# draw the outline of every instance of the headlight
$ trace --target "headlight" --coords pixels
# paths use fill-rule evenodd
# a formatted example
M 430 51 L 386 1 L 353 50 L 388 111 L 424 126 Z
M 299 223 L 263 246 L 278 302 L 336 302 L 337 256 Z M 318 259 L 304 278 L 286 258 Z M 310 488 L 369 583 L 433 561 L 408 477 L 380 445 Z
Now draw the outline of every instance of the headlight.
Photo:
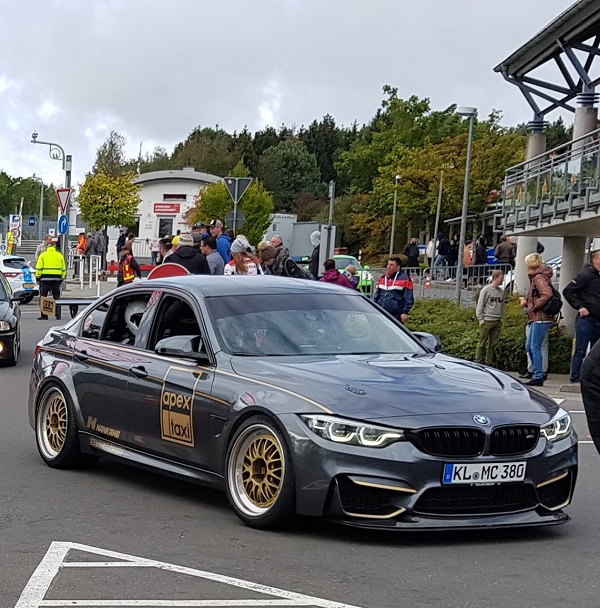
M 10 325 L 8 322 L 4 321 L 0 321 L 0 331 L 7 331 L 11 329 Z
M 400 429 L 390 429 L 382 427 L 367 425 L 330 416 L 312 415 L 302 415 L 301 417 L 310 430 L 321 437 L 337 443 L 379 448 L 386 446 L 394 442 L 406 440 L 405 432 Z
M 561 408 L 553 418 L 551 421 L 545 424 L 540 427 L 540 434 L 548 440 L 552 442 L 565 438 L 572 432 L 571 421 L 571 417 L 566 411 Z

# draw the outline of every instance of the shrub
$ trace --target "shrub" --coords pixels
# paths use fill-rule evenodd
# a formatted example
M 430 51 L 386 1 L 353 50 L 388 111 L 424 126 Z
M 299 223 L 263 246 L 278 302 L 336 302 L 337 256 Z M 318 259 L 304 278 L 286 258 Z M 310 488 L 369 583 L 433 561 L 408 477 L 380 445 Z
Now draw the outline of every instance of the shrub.
M 429 332 L 436 335 L 442 340 L 443 353 L 469 360 L 474 360 L 479 336 L 479 325 L 475 316 L 475 308 L 460 306 L 448 299 L 416 300 L 407 325 L 411 330 Z M 509 300 L 505 312 L 502 331 L 496 349 L 496 367 L 506 371 L 524 371 L 527 366 L 525 347 L 525 330 L 527 319 L 515 297 Z M 568 373 L 571 355 L 571 338 L 563 334 L 556 324 L 551 329 L 549 340 L 549 372 L 558 373 Z

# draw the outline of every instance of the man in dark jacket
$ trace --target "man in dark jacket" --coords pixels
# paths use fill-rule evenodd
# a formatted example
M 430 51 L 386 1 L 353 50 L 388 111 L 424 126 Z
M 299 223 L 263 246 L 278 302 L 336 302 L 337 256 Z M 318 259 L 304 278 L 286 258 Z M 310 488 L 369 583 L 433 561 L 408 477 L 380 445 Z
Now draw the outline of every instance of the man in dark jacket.
M 504 265 L 509 265 L 511 258 L 513 255 L 513 245 L 509 241 L 507 235 L 502 235 L 500 238 L 500 242 L 495 249 L 495 254 L 494 254 L 497 259 L 499 264 Z
M 571 362 L 570 381 L 576 384 L 580 379 L 580 371 L 589 344 L 593 347 L 600 337 L 600 250 L 595 250 L 590 255 L 590 263 L 563 289 L 563 294 L 568 303 L 578 312 L 575 322 L 575 346 Z
M 374 297 L 374 301 L 392 315 L 403 323 L 408 320 L 410 311 L 414 303 L 413 290 L 413 283 L 408 274 L 402 270 L 402 263 L 400 257 L 393 257 L 388 260 L 386 268 L 387 272 L 378 281 Z
M 581 368 L 581 391 L 590 434 L 597 450 L 600 454 L 600 341 L 594 345 L 585 359 Z
M 416 238 L 412 237 L 409 242 L 404 246 L 403 253 L 407 258 L 406 268 L 419 268 L 419 258 L 420 254 Z
M 211 270 L 205 257 L 198 249 L 194 248 L 194 242 L 191 234 L 181 234 L 179 238 L 177 249 L 172 252 L 166 261 L 169 263 L 179 264 L 185 268 L 192 274 L 204 274 L 211 275 Z

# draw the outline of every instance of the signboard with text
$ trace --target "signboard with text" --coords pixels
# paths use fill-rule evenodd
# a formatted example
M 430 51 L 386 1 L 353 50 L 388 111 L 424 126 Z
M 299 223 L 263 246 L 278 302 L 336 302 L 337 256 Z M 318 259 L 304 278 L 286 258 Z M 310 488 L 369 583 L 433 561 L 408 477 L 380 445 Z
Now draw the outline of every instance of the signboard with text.
M 154 214 L 176 214 L 180 213 L 181 203 L 154 203 Z

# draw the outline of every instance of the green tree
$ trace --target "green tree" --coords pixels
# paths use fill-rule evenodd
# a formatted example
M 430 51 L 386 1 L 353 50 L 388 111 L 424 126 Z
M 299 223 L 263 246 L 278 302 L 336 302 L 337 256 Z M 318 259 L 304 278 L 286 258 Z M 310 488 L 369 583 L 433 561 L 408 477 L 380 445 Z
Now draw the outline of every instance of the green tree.
M 78 201 L 83 221 L 94 227 L 100 227 L 104 229 L 108 226 L 117 226 L 130 225 L 135 222 L 135 216 L 141 199 L 139 193 L 141 186 L 132 182 L 136 174 L 128 173 L 113 177 L 101 172 L 95 175 L 88 174 L 84 183 L 80 188 Z
M 180 168 L 187 165 L 193 166 L 196 170 L 223 177 L 229 174 L 241 158 L 240 152 L 235 149 L 233 137 L 217 125 L 215 128 L 205 127 L 203 128 L 199 126 L 192 131 L 185 142 L 181 143 L 176 146 L 171 159 L 174 166 Z
M 262 155 L 259 162 L 258 175 L 267 189 L 272 193 L 277 211 L 289 210 L 295 195 L 301 192 L 316 194 L 322 189 L 319 171 L 314 154 L 309 153 L 302 142 L 295 140 L 287 140 L 267 149 Z
M 268 193 L 260 181 L 255 179 L 244 194 L 238 206 L 245 216 L 245 223 L 237 232 L 245 235 L 251 243 L 256 244 L 262 239 L 271 221 L 271 215 L 274 211 L 273 197 Z M 201 191 L 201 195 L 196 211 L 193 215 L 192 222 L 202 221 L 207 222 L 215 218 L 222 218 L 223 222 L 226 216 L 233 208 L 233 202 L 228 190 L 222 181 L 211 185 Z M 240 162 L 229 174 L 235 177 L 244 177 L 249 175 L 248 169 Z
M 112 177 L 116 177 L 122 174 L 125 169 L 124 147 L 126 143 L 126 138 L 112 130 L 106 141 L 101 145 L 96 154 L 96 159 L 92 170 L 94 174 L 104 173 L 106 175 Z

